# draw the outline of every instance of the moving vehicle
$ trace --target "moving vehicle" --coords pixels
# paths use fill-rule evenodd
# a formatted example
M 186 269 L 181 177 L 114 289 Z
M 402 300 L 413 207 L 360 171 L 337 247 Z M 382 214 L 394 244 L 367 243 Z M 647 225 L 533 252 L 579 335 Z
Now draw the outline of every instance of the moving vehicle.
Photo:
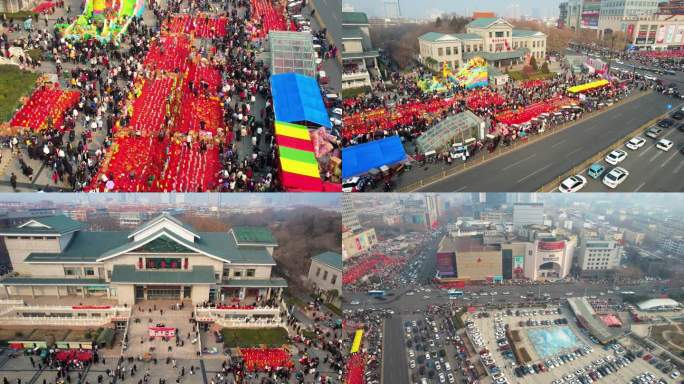
M 383 290 L 370 290 L 367 292 L 369 296 L 374 297 L 384 297 L 385 295 L 385 291 Z
M 464 295 L 463 291 L 454 290 L 450 290 L 447 292 L 449 300 L 450 299 L 454 299 L 459 298 L 464 296 Z
M 636 150 L 641 147 L 646 143 L 646 140 L 642 137 L 638 136 L 631 139 L 626 143 L 626 147 L 632 150 Z
M 630 173 L 625 169 L 620 167 L 616 167 L 603 177 L 603 184 L 613 189 L 615 188 L 625 180 Z
M 559 187 L 560 192 L 565 193 L 577 192 L 583 188 L 587 183 L 587 179 L 580 175 L 574 175 L 576 176 L 571 176 L 564 180 Z
M 455 144 L 450 148 L 449 153 L 451 158 L 454 159 L 462 159 L 460 160 L 466 161 L 469 156 L 469 152 L 466 146 L 458 145 Z

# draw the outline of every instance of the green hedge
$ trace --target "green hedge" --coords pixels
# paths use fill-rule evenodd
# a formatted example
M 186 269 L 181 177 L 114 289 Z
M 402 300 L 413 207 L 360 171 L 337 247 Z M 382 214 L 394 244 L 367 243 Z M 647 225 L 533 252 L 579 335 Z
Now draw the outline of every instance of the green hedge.
M 38 17 L 38 14 L 31 11 L 20 11 L 18 12 L 6 12 L 0 13 L 0 20 L 4 17 L 9 20 L 25 20 L 30 17 L 34 18 L 34 19 Z
M 11 65 L 0 65 L 0 122 L 5 122 L 11 119 L 15 110 L 19 105 L 19 99 L 23 96 L 30 94 L 35 85 L 35 82 L 39 75 L 32 72 L 20 70 L 17 66 Z
M 328 309 L 334 313 L 339 316 L 342 316 L 342 310 L 339 308 L 330 303 L 326 303 L 325 305 Z
M 550 79 L 554 78 L 556 74 L 552 72 L 548 73 L 537 72 L 527 76 L 521 71 L 510 71 L 507 73 L 513 81 L 526 80 L 541 80 Z
M 370 92 L 370 87 L 366 86 L 362 87 L 359 87 L 346 89 L 342 90 L 342 98 L 352 98 L 365 93 Z
M 254 329 L 243 329 L 225 328 L 221 330 L 222 335 L 224 339 L 224 345 L 229 348 L 241 347 L 245 348 L 252 347 L 258 347 L 261 345 L 265 345 L 271 347 L 278 347 L 288 343 L 288 333 L 285 328 Z

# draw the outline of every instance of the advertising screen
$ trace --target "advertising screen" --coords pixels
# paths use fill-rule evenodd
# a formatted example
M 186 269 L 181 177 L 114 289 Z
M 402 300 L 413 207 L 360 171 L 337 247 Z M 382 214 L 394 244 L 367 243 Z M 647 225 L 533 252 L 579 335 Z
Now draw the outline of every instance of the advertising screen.
M 563 250 L 565 246 L 565 242 L 566 241 L 563 240 L 559 241 L 539 241 L 538 246 L 538 250 L 545 251 L 554 251 Z
M 455 254 L 448 252 L 444 253 L 436 253 L 436 263 L 437 269 L 441 277 L 442 276 L 455 276 L 454 255 Z
M 524 272 L 524 256 L 515 256 L 513 259 L 513 272 L 516 273 L 520 273 Z

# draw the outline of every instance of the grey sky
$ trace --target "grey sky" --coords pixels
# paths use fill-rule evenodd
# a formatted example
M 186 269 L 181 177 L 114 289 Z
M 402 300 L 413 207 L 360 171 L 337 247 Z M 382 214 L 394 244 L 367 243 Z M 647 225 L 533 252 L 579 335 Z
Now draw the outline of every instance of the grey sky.
M 233 194 L 221 194 L 221 206 L 267 207 L 310 206 L 336 209 L 340 207 L 340 194 L 334 193 L 237 193 Z M 111 202 L 116 203 L 132 203 L 153 204 L 170 200 L 162 198 L 163 194 L 155 193 L 120 194 L 116 193 L 0 193 L 0 203 L 9 202 L 35 203 L 40 206 L 42 202 L 67 203 L 92 203 L 99 204 Z M 216 203 L 218 194 L 212 193 L 194 193 L 184 194 L 180 193 L 176 196 L 184 195 L 183 201 L 185 205 L 206 205 L 210 202 Z
M 511 6 L 517 4 L 519 9 L 518 15 L 532 15 L 536 13 L 541 17 L 555 17 L 559 14 L 558 6 L 561 0 L 480 0 L 476 1 L 468 0 L 399 0 L 402 16 L 410 18 L 426 18 L 445 13 L 455 13 L 463 15 L 471 15 L 475 11 L 492 11 L 503 17 L 510 17 L 513 11 Z M 384 0 L 342 0 L 342 3 L 352 5 L 355 10 L 367 12 L 369 16 L 384 17 Z

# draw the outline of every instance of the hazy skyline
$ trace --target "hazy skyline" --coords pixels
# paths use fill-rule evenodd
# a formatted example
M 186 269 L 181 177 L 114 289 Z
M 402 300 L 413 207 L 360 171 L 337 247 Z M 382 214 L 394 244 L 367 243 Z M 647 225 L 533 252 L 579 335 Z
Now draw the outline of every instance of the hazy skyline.
M 399 0 L 402 17 L 411 18 L 432 18 L 444 13 L 455 13 L 465 16 L 469 16 L 476 11 L 491 11 L 502 17 L 512 17 L 516 12 L 518 16 L 525 15 L 533 15 L 537 14 L 542 17 L 557 17 L 559 12 L 558 6 L 562 0 L 515 0 L 511 1 L 495 0 L 481 0 L 476 2 L 461 0 L 425 0 L 421 1 Z M 365 11 L 369 16 L 384 17 L 384 0 L 343 0 L 341 3 L 353 6 L 355 11 Z M 512 9 L 512 5 L 518 5 L 517 10 Z
M 110 194 L 90 193 L 56 193 L 52 194 L 28 193 L 0 193 L 0 204 L 9 202 L 34 203 L 39 207 L 43 203 L 51 202 L 55 204 L 82 204 L 86 203 L 102 205 L 106 203 L 127 204 L 165 204 L 172 200 L 172 194 L 156 193 L 114 193 Z M 283 208 L 289 206 L 301 205 L 335 209 L 340 208 L 340 195 L 333 193 L 261 193 L 241 194 L 221 194 L 220 199 L 221 206 L 232 207 L 243 207 L 250 208 L 261 207 L 265 208 L 272 207 Z M 212 193 L 176 193 L 176 201 L 181 200 L 177 197 L 182 196 L 183 202 L 175 205 L 194 206 L 209 205 L 209 203 L 216 203 L 218 194 Z

